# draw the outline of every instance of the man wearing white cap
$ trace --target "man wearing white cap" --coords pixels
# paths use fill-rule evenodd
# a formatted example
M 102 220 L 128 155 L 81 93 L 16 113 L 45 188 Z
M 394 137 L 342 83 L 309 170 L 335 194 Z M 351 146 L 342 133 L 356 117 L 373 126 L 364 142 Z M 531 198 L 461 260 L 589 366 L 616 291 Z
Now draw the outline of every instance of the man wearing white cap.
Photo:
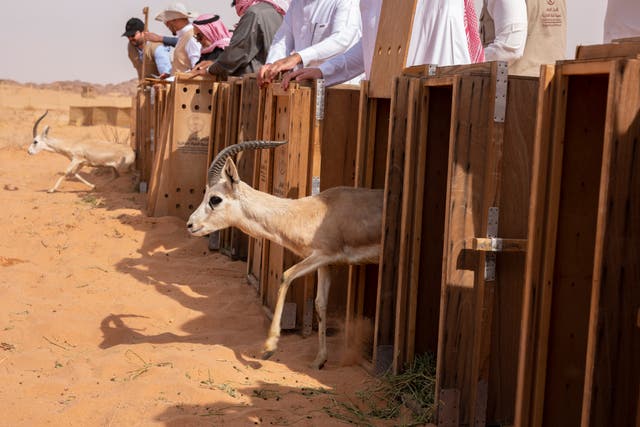
M 192 69 L 199 60 L 202 47 L 193 36 L 193 27 L 188 20 L 198 14 L 187 10 L 186 6 L 180 2 L 176 2 L 167 7 L 166 9 L 157 15 L 155 19 L 164 23 L 171 32 L 178 37 L 178 41 L 175 47 L 172 65 L 172 69 L 174 73 L 181 72 L 186 72 Z

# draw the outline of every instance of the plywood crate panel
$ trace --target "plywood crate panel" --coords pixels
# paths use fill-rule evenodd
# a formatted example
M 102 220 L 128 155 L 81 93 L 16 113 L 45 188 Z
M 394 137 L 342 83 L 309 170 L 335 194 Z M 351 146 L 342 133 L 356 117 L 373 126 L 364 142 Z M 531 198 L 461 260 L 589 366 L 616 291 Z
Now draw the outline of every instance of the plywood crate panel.
M 536 141 L 535 193 L 532 202 L 529 249 L 525 293 L 524 340 L 520 358 L 517 418 L 518 425 L 635 425 L 640 418 L 638 404 L 640 396 L 640 330 L 637 322 L 640 303 L 640 269 L 638 265 L 640 249 L 640 210 L 636 201 L 640 184 L 637 141 L 640 135 L 640 64 L 639 60 L 613 59 L 598 61 L 566 61 L 558 63 L 554 71 L 549 69 L 552 100 L 549 106 L 549 131 L 540 133 Z
M 201 202 L 205 189 L 208 165 L 209 146 L 211 142 L 211 127 L 214 86 L 218 84 L 210 80 L 187 79 L 177 75 L 168 99 L 167 112 L 165 119 L 166 124 L 160 135 L 159 150 L 155 159 L 148 201 L 148 213 L 152 216 L 176 216 L 186 220 Z
M 437 394 L 440 398 L 440 424 L 445 425 L 492 422 L 509 423 L 514 416 L 520 310 L 524 277 L 523 243 L 527 234 L 528 200 L 538 81 L 531 78 L 507 77 L 507 67 L 495 62 L 481 65 L 433 68 L 427 77 L 399 77 L 396 81 L 392 104 L 383 225 L 383 253 L 380 272 L 378 301 L 387 301 L 393 310 L 378 311 L 376 326 L 378 340 L 390 340 L 394 346 L 394 366 L 398 372 L 420 351 L 437 351 Z M 487 252 L 482 242 L 491 237 L 516 246 L 520 252 Z M 453 418 L 447 417 L 456 406 Z

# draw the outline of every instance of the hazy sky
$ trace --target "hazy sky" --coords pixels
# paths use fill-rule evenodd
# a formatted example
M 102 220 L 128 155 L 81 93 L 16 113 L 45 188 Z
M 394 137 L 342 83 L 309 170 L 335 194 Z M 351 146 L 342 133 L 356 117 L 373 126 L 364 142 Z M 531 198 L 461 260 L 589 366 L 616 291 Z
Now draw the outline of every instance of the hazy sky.
M 48 0 L 3 1 L 3 21 L 0 27 L 0 39 L 5 50 L 4 58 L 0 64 L 0 79 L 10 79 L 22 82 L 33 82 L 37 83 L 76 79 L 96 83 L 117 83 L 134 78 L 136 74 L 126 54 L 127 38 L 121 37 L 126 21 L 133 16 L 142 17 L 142 8 L 148 5 L 150 30 L 167 35 L 167 31 L 162 23 L 154 20 L 155 15 L 169 4 L 170 0 L 66 0 L 59 2 Z M 593 44 L 602 42 L 604 14 L 607 0 L 568 0 L 568 57 L 573 57 L 576 44 Z M 230 7 L 231 0 L 183 0 L 187 6 L 200 13 L 217 13 L 230 28 L 238 21 L 234 8 Z

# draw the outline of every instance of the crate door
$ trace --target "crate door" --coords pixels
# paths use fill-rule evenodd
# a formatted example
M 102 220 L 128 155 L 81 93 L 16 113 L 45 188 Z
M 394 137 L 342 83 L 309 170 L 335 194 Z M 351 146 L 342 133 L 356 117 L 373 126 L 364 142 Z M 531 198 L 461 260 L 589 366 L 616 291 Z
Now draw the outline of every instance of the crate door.
M 445 410 L 459 404 L 458 413 L 454 416 L 462 423 L 514 423 L 515 397 L 525 255 L 522 251 L 524 245 L 514 245 L 513 252 L 487 247 L 482 242 L 491 237 L 521 243 L 526 240 L 532 151 L 536 110 L 537 80 L 528 78 L 509 78 L 505 94 L 497 90 L 500 82 L 495 63 L 489 76 L 471 75 L 461 76 L 455 88 L 452 119 L 452 134 L 445 223 L 443 277 L 437 368 L 438 393 L 440 397 L 440 415 L 451 414 Z M 506 96 L 506 104 L 502 114 L 488 99 L 492 100 Z M 447 419 L 439 418 L 443 424 L 450 425 Z

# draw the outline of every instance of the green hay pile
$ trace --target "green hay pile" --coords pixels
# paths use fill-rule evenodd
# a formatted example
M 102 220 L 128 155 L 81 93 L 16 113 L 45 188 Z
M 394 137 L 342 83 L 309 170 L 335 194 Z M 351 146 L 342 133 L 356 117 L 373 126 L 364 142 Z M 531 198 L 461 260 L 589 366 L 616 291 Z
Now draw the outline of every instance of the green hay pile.
M 375 420 L 395 420 L 402 415 L 402 425 L 408 426 L 425 424 L 433 421 L 434 415 L 435 374 L 436 366 L 435 356 L 431 354 L 425 354 L 417 357 L 411 365 L 402 373 L 398 375 L 386 374 L 372 385 L 363 391 L 356 393 L 359 402 L 341 402 L 332 397 L 332 406 L 324 408 L 325 412 L 332 417 L 353 424 L 373 427 Z

